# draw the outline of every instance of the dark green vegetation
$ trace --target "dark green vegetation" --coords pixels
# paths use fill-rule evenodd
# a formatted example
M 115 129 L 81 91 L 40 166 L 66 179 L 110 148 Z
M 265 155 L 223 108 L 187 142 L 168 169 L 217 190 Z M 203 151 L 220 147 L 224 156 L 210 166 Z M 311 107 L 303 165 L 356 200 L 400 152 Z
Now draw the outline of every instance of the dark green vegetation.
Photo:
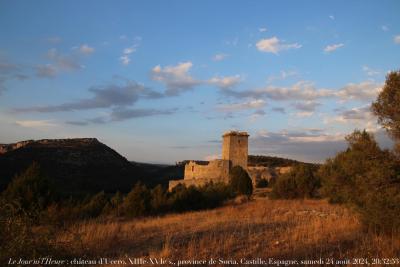
M 229 185 L 210 183 L 198 188 L 192 186 L 187 188 L 181 184 L 174 188 L 172 192 L 167 192 L 160 184 L 152 189 L 138 182 L 127 195 L 118 192 L 114 194 L 106 194 L 102 191 L 96 194 L 88 196 L 84 199 L 76 198 L 65 199 L 58 194 L 50 179 L 45 176 L 37 163 L 33 163 L 22 173 L 14 177 L 12 181 L 0 196 L 0 264 L 5 263 L 10 257 L 31 259 L 49 255 L 60 258 L 66 258 L 75 257 L 54 242 L 57 230 L 64 229 L 77 221 L 95 218 L 102 220 L 109 218 L 130 218 L 165 214 L 165 213 L 214 208 L 220 205 L 225 201 L 235 196 Z
M 293 166 L 293 165 L 301 163 L 301 162 L 295 160 L 277 157 L 260 155 L 249 155 L 248 158 L 248 165 L 251 166 L 256 166 L 277 167 L 282 167 Z
M 312 198 L 318 196 L 318 190 L 320 187 L 320 180 L 315 174 L 318 167 L 310 165 L 302 164 L 296 164 L 290 172 L 282 175 L 278 178 L 273 187 L 272 194 L 273 198 L 284 198 L 288 199 L 301 198 Z
M 234 194 L 251 196 L 253 192 L 253 188 L 252 181 L 249 175 L 243 168 L 239 166 L 236 166 L 232 168 L 230 175 L 230 183 L 231 189 Z
M 391 134 L 397 143 L 399 143 L 400 137 L 400 75 L 400 71 L 393 71 L 388 74 L 386 80 L 385 84 L 382 91 L 376 100 L 372 105 L 372 110 L 378 118 L 378 122 Z
M 385 85 L 377 99 L 372 105 L 372 110 L 378 118 L 378 122 L 387 130 L 397 145 L 393 151 L 381 149 L 377 143 L 372 133 L 365 131 L 356 130 L 346 137 L 348 148 L 344 151 L 339 153 L 333 158 L 327 160 L 318 170 L 302 165 L 298 165 L 289 173 L 279 177 L 273 187 L 273 196 L 281 198 L 308 198 L 321 195 L 328 198 L 330 202 L 345 204 L 357 211 L 366 229 L 381 233 L 400 234 L 400 144 L 400 71 L 388 73 Z
M 364 224 L 369 228 L 377 231 L 390 232 L 388 233 L 400 231 L 400 164 L 392 152 L 380 149 L 372 134 L 362 131 L 356 131 L 350 135 L 346 137 L 350 147 L 347 150 L 340 153 L 334 158 L 327 161 L 319 170 L 319 174 L 322 178 L 323 185 L 322 189 L 324 194 L 334 203 L 345 203 L 355 208 L 359 213 Z
M 159 184 L 167 185 L 169 177 L 183 178 L 183 165 L 169 166 L 130 162 L 125 158 L 112 149 L 93 138 L 86 138 L 84 139 L 62 139 L 31 141 L 23 146 L 0 155 L 0 191 L 4 190 L 15 174 L 20 173 L 34 162 L 38 163 L 44 173 L 48 176 L 63 195 L 67 196 L 71 195 L 83 196 L 102 191 L 106 193 L 114 193 L 118 191 L 124 192 L 128 192 L 136 182 L 141 181 L 150 187 Z

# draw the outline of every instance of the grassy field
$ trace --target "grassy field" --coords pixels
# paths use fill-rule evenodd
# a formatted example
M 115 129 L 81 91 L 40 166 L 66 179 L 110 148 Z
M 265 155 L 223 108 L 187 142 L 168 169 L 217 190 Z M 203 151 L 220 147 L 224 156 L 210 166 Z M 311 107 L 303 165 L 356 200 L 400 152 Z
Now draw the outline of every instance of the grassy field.
M 332 205 L 323 200 L 270 200 L 266 198 L 256 198 L 250 201 L 242 203 L 229 203 L 222 207 L 212 210 L 145 218 L 126 221 L 89 221 L 73 225 L 65 232 L 60 233 L 58 241 L 62 243 L 76 255 L 80 255 L 95 259 L 102 257 L 129 262 L 129 258 L 133 260 L 165 259 L 178 263 L 183 260 L 206 260 L 215 259 L 217 264 L 228 265 L 235 262 L 240 263 L 240 259 L 255 260 L 259 258 L 266 259 L 271 258 L 283 260 L 312 260 L 323 259 L 325 262 L 330 259 L 337 261 L 341 259 L 367 258 L 383 258 L 400 257 L 400 240 L 392 237 L 383 237 L 364 233 L 355 214 L 342 206 Z

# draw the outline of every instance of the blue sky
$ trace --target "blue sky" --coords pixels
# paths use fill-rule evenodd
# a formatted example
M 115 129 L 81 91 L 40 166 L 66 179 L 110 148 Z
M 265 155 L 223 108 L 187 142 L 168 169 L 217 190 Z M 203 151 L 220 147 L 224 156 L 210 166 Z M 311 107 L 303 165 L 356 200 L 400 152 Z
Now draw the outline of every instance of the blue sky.
M 208 159 L 217 157 L 221 154 L 220 140 L 223 132 L 233 129 L 248 131 L 250 135 L 250 153 L 282 156 L 307 161 L 320 162 L 345 148 L 344 136 L 357 128 L 373 131 L 382 145 L 390 144 L 368 108 L 381 89 L 388 71 L 399 69 L 400 55 L 400 1 L 44 1 L 0 1 L 0 144 L 28 139 L 85 137 L 96 137 L 131 160 L 148 162 L 169 163 L 186 159 Z

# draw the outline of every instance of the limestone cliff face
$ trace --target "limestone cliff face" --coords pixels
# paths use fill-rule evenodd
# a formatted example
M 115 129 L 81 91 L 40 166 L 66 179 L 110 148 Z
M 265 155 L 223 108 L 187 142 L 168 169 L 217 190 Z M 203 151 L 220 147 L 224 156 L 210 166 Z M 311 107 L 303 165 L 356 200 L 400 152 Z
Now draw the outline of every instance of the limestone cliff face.
M 19 148 L 29 144 L 35 141 L 33 140 L 26 140 L 28 141 L 23 141 L 15 143 L 9 144 L 0 144 L 0 154 L 4 154 L 5 153 Z
M 6 153 L 26 146 L 33 145 L 55 146 L 62 147 L 67 145 L 68 146 L 79 146 L 100 143 L 96 138 L 75 138 L 73 139 L 52 139 L 32 140 L 20 141 L 20 142 L 8 144 L 0 144 L 0 154 L 4 154 Z

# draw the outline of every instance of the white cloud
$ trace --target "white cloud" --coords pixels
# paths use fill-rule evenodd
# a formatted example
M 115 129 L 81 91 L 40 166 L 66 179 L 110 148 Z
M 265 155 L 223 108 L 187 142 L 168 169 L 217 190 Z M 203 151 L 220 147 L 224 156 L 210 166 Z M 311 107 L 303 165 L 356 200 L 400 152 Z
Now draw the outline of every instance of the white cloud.
M 389 27 L 385 25 L 383 25 L 382 24 L 381 29 L 386 32 L 389 31 Z
M 396 44 L 400 44 L 400 35 L 394 36 L 394 39 L 393 39 Z
M 79 54 L 75 53 L 69 54 L 64 54 L 60 53 L 57 49 L 53 48 L 48 50 L 47 54 L 47 58 L 52 62 L 49 64 L 37 65 L 35 68 L 37 76 L 42 77 L 51 78 L 64 71 L 73 71 L 78 70 L 84 68 L 84 66 L 80 64 L 80 59 Z M 72 49 L 79 49 L 76 47 Z
M 209 80 L 208 82 L 211 84 L 215 85 L 220 88 L 222 89 L 231 88 L 237 85 L 241 81 L 241 77 L 238 75 L 234 75 L 236 76 L 217 77 L 214 77 Z
M 382 84 L 369 80 L 359 83 L 350 83 L 338 89 L 333 89 L 317 88 L 312 81 L 299 81 L 290 86 L 284 87 L 269 85 L 263 88 L 250 90 L 236 91 L 229 88 L 222 91 L 225 94 L 239 99 L 248 98 L 258 99 L 267 98 L 278 101 L 308 101 L 325 98 L 330 99 L 338 99 L 343 102 L 353 100 L 365 102 L 370 102 L 376 98 L 382 87 Z
M 214 61 L 221 61 L 227 58 L 229 56 L 226 54 L 219 53 L 221 54 L 216 54 L 213 58 Z
M 329 15 L 329 17 L 331 20 L 335 20 L 335 17 L 333 15 Z
M 267 28 L 263 27 L 261 28 L 259 28 L 259 32 L 266 32 L 267 30 Z
M 301 111 L 304 112 L 311 112 L 315 111 L 316 107 L 321 105 L 320 103 L 313 101 L 302 101 L 304 102 L 299 102 L 293 103 L 293 105 L 296 109 Z
M 127 48 L 126 47 L 123 51 L 123 54 L 130 54 L 136 51 L 136 46 L 132 46 Z
M 365 65 L 363 67 L 362 65 L 362 70 L 369 76 L 373 76 L 381 74 L 380 73 L 380 71 L 375 70 Z
M 240 38 L 236 37 L 235 38 L 231 40 L 228 40 L 224 43 L 227 45 L 237 46 L 238 42 L 239 44 L 239 39 Z
M 242 110 L 253 109 L 258 109 L 263 107 L 267 104 L 266 103 L 265 101 L 261 99 L 256 99 L 258 100 L 247 101 L 249 102 L 237 103 L 220 105 L 216 108 L 220 111 L 225 112 L 230 112 Z
M 122 64 L 124 65 L 128 65 L 130 62 L 131 61 L 129 56 L 128 55 L 124 55 L 119 58 Z
M 87 55 L 88 55 L 94 52 L 95 50 L 94 48 L 89 46 L 90 45 L 84 44 L 80 46 L 79 49 L 80 53 Z
M 153 80 L 158 81 L 165 84 L 167 88 L 166 95 L 176 95 L 184 91 L 191 89 L 195 86 L 201 84 L 202 82 L 193 78 L 189 73 L 189 71 L 193 66 L 192 62 L 188 61 L 189 62 L 182 62 L 175 66 L 168 66 L 162 67 L 158 65 L 153 68 L 151 74 Z
M 290 77 L 296 76 L 299 74 L 295 71 L 294 71 L 288 70 L 290 71 L 281 71 L 279 75 L 272 75 L 267 78 L 267 82 L 269 83 L 276 80 L 284 80 Z
M 375 83 L 371 81 L 363 81 L 365 82 L 357 83 L 350 83 L 341 88 L 336 94 L 336 96 L 340 98 L 343 101 L 353 100 L 357 100 L 369 102 L 375 99 L 381 90 L 382 88 L 382 84 Z
M 332 97 L 332 91 L 327 89 L 321 89 L 317 90 L 312 82 L 306 81 L 300 81 L 289 87 L 278 87 L 270 86 L 260 89 L 246 92 L 249 96 L 258 97 L 265 96 L 274 100 L 313 100 L 319 98 Z
M 39 128 L 55 126 L 58 125 L 49 120 L 22 120 L 14 122 L 21 127 L 32 128 Z
M 131 46 L 123 49 L 123 52 L 119 59 L 123 65 L 129 65 L 131 61 L 131 54 L 137 51 L 137 47 L 139 46 L 139 43 L 136 43 Z M 139 42 L 141 39 L 136 40 Z
M 274 36 L 274 37 L 267 39 L 262 39 L 258 41 L 256 45 L 258 50 L 262 52 L 278 54 L 279 51 L 287 50 L 292 49 L 297 49 L 302 47 L 303 46 L 297 43 L 289 44 L 282 43 L 278 38 Z
M 55 77 L 57 73 L 57 69 L 51 64 L 48 64 L 44 65 L 40 65 L 36 67 L 36 72 L 37 76 L 41 77 L 52 78 L 50 77 Z
M 356 107 L 345 110 L 338 111 L 338 115 L 334 116 L 325 116 L 323 122 L 328 125 L 340 123 L 338 124 L 346 124 L 352 128 L 356 128 L 365 129 L 372 132 L 376 132 L 379 128 L 376 117 L 372 113 L 370 109 L 370 105 L 366 105 L 368 106 Z
M 300 112 L 295 113 L 295 116 L 298 117 L 302 118 L 306 117 L 310 117 L 315 113 L 311 111 L 302 111 Z
M 324 52 L 329 53 L 334 51 L 344 46 L 344 44 L 342 43 L 338 43 L 340 44 L 335 44 L 329 45 L 324 48 Z

